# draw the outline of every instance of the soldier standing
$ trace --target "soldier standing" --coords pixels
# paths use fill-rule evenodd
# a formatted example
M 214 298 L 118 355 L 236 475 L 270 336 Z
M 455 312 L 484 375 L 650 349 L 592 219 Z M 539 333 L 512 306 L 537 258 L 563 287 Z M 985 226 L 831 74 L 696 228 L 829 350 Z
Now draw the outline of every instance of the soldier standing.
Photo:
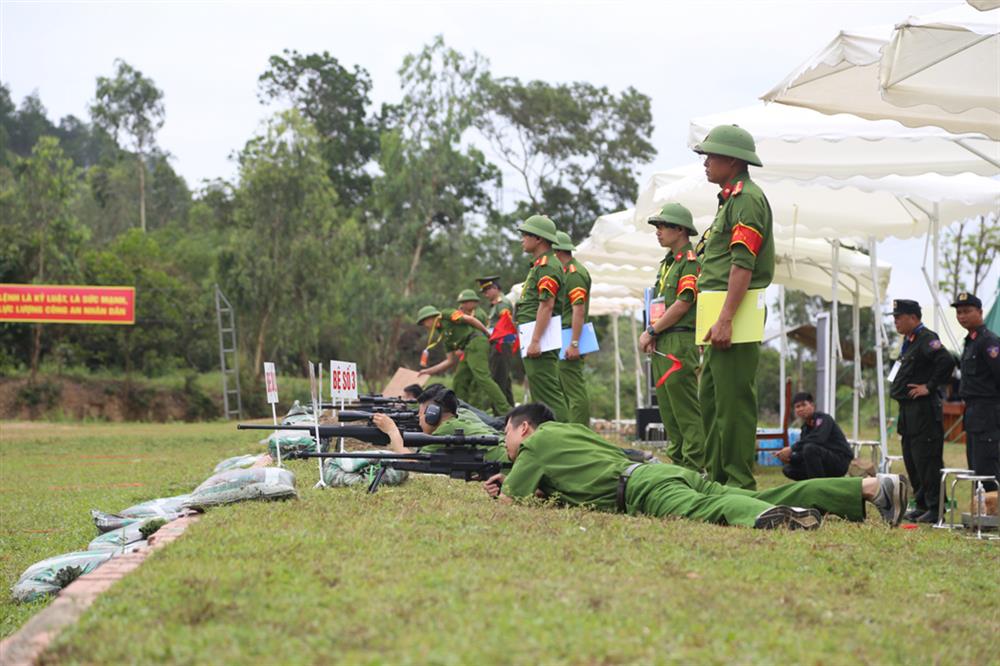
M 509 339 L 503 338 L 490 345 L 489 356 L 490 373 L 494 380 L 500 387 L 509 402 L 513 405 L 514 401 L 512 392 L 510 368 L 513 355 L 513 345 L 515 337 L 511 335 Z M 502 317 L 506 317 L 513 327 L 514 315 L 514 306 L 504 295 L 499 282 L 499 276 L 488 276 L 477 279 L 481 293 L 491 305 L 488 315 L 488 325 L 491 331 L 495 330 Z
M 486 326 L 489 327 L 489 319 L 487 313 L 480 306 L 480 297 L 473 289 L 464 289 L 458 294 L 457 301 L 460 310 L 465 314 L 473 316 Z
M 981 300 L 974 295 L 962 292 L 952 304 L 956 309 L 957 321 L 969 332 L 965 338 L 960 368 L 961 376 L 959 393 L 966 405 L 963 420 L 966 439 L 968 467 L 980 475 L 991 475 L 1000 479 L 1000 337 L 985 326 Z M 984 484 L 985 491 L 996 491 L 999 485 L 995 482 L 988 482 Z
M 902 439 L 902 450 L 905 467 L 914 491 L 916 508 L 906 514 L 906 519 L 924 523 L 935 523 L 938 515 L 940 471 L 943 466 L 943 449 L 942 402 L 939 389 L 947 384 L 954 368 L 954 360 L 942 344 L 937 334 L 924 326 L 921 320 L 922 312 L 918 302 L 911 300 L 899 299 L 892 302 L 895 328 L 904 338 L 900 355 L 890 371 L 889 378 L 891 382 L 890 395 L 899 403 L 898 431 Z
M 698 292 L 725 291 L 726 295 L 720 314 L 708 332 L 699 394 L 706 442 L 706 462 L 711 479 L 719 483 L 754 491 L 753 463 L 756 446 L 757 404 L 756 377 L 760 353 L 760 342 L 732 343 L 733 318 L 748 289 L 766 288 L 771 282 L 774 271 L 774 245 L 771 208 L 762 190 L 749 178 L 748 165 L 762 166 L 751 134 L 734 125 L 714 127 L 694 151 L 705 156 L 704 165 L 708 181 L 720 186 L 718 211 L 712 224 L 703 236 L 696 251 L 700 258 L 701 272 L 697 285 Z
M 569 422 L 590 426 L 590 399 L 583 371 L 584 359 L 579 350 L 580 337 L 589 312 L 591 279 L 588 271 L 580 262 L 573 258 L 572 253 L 576 249 L 569 235 L 559 230 L 556 235 L 557 241 L 552 247 L 563 268 L 564 284 L 558 299 L 558 307 L 564 329 L 569 328 L 571 332 L 569 345 L 564 349 L 564 358 L 558 361 L 559 378 L 567 404 Z
M 522 235 L 522 249 L 534 257 L 522 287 L 522 292 L 516 308 L 516 324 L 521 325 L 534 322 L 536 326 L 530 339 L 521 338 L 520 343 L 525 349 L 524 366 L 533 400 L 545 403 L 555 414 L 557 419 L 564 422 L 568 420 L 567 407 L 558 375 L 558 350 L 541 351 L 540 340 L 549 325 L 554 312 L 558 295 L 563 286 L 563 271 L 550 246 L 556 241 L 556 228 L 552 219 L 542 215 L 532 215 L 519 226 L 518 230 Z
M 432 375 L 442 373 L 453 367 L 458 366 L 454 379 L 454 389 L 456 394 L 463 397 L 480 398 L 485 401 L 485 407 L 493 409 L 496 414 L 506 413 L 512 408 L 499 388 L 489 375 L 487 354 L 488 344 L 487 340 L 488 332 L 484 324 L 473 316 L 465 314 L 460 310 L 447 310 L 443 313 L 433 306 L 427 305 L 419 310 L 415 323 L 429 329 L 426 351 L 440 344 L 444 344 L 447 354 L 446 358 L 434 366 L 421 370 L 419 374 Z
M 657 241 L 668 251 L 660 265 L 654 289 L 654 299 L 651 304 L 650 323 L 639 339 L 640 349 L 653 354 L 652 362 L 653 374 L 658 380 L 656 386 L 658 408 L 670 441 L 666 452 L 674 464 L 699 472 L 705 470 L 705 443 L 701 409 L 698 399 L 698 379 L 700 356 L 695 340 L 695 306 L 699 265 L 689 237 L 697 233 L 690 211 L 680 204 L 672 203 L 664 206 L 659 213 L 648 219 L 649 224 L 655 226 Z

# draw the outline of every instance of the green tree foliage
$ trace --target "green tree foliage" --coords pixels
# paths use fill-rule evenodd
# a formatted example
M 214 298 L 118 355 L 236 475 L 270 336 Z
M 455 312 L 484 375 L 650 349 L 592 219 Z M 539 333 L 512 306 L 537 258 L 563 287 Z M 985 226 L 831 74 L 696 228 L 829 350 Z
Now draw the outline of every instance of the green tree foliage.
M 485 74 L 479 79 L 476 124 L 504 164 L 515 172 L 519 179 L 515 186 L 524 198 L 517 202 L 516 215 L 521 218 L 538 211 L 550 215 L 561 229 L 579 241 L 589 232 L 593 222 L 600 214 L 630 206 L 637 196 L 637 167 L 652 160 L 656 152 L 650 141 L 653 128 L 649 97 L 630 87 L 618 95 L 590 83 L 552 84 L 541 81 L 523 82 L 515 77 L 493 78 Z
M 95 100 L 91 107 L 91 114 L 95 124 L 109 133 L 117 144 L 120 138 L 124 138 L 136 154 L 139 179 L 139 200 L 140 228 L 146 232 L 145 183 L 147 165 L 144 161 L 148 152 L 155 144 L 155 134 L 162 127 L 165 117 L 162 92 L 153 81 L 121 59 L 115 59 L 115 77 L 98 77 Z
M 958 293 L 965 291 L 982 296 L 979 292 L 984 280 L 1000 255 L 1000 227 L 995 220 L 982 217 L 966 220 L 944 231 L 941 246 L 940 265 L 942 277 L 937 285 L 947 298 L 956 298 Z
M 369 72 L 356 65 L 351 71 L 343 67 L 338 60 L 325 51 L 321 54 L 301 54 L 293 50 L 285 50 L 281 56 L 276 55 L 269 58 L 269 69 L 259 77 L 259 95 L 265 101 L 286 100 L 313 124 L 322 140 L 322 151 L 328 170 L 328 175 L 343 204 L 352 207 L 358 205 L 371 193 L 372 176 L 364 169 L 375 157 L 379 148 L 379 135 L 376 120 L 369 114 L 371 82 Z

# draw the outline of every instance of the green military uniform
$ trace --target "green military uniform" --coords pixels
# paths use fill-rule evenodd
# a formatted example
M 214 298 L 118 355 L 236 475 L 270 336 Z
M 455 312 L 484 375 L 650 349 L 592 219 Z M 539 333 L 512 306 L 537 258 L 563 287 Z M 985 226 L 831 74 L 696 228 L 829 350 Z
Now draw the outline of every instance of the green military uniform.
M 705 433 L 707 466 L 711 480 L 750 490 L 756 489 L 753 467 L 756 444 L 757 406 L 756 381 L 760 352 L 760 342 L 731 344 L 727 350 L 706 346 L 699 392 Z M 752 271 L 749 289 L 766 288 L 772 281 L 775 259 L 771 208 L 764 193 L 745 172 L 724 185 L 718 196 L 719 206 L 715 219 L 700 241 L 697 250 L 701 263 L 701 272 L 697 286 L 699 293 L 710 291 L 727 291 L 730 269 L 736 266 Z M 744 130 L 734 126 L 720 126 L 712 130 L 703 142 L 695 148 L 696 152 L 734 157 L 761 167 L 752 137 Z
M 519 325 L 535 321 L 541 302 L 556 299 L 563 286 L 563 270 L 553 251 L 549 251 L 534 260 L 529 268 L 516 309 L 516 323 Z M 560 421 L 568 421 L 568 410 L 558 374 L 558 350 L 549 350 L 541 353 L 537 358 L 522 357 L 533 400 L 546 403 Z M 519 227 L 519 231 L 535 235 L 555 243 L 555 225 L 547 217 L 536 215 L 529 218 Z M 524 349 L 529 345 L 530 340 L 521 338 L 520 344 Z M 553 317 L 559 315 L 558 310 L 553 309 Z
M 672 464 L 642 464 L 631 475 L 625 489 L 625 512 L 631 515 L 644 514 L 658 517 L 679 516 L 704 522 L 752 527 L 760 514 L 777 505 L 812 508 L 856 521 L 863 520 L 865 513 L 861 492 L 862 478 L 815 479 L 788 484 L 761 492 L 754 492 L 727 486 L 705 479 L 693 471 Z M 549 422 L 543 424 L 522 443 L 511 470 L 502 484 L 502 493 L 513 498 L 530 498 L 537 489 L 567 505 L 585 506 L 604 511 L 618 511 L 617 492 L 621 476 L 632 463 L 620 449 L 581 425 Z
M 940 487 L 940 471 L 943 466 L 944 429 L 942 424 L 943 408 L 940 390 L 948 384 L 955 364 L 951 355 L 943 346 L 937 334 L 921 324 L 904 339 L 904 343 L 892 374 L 890 396 L 900 404 L 896 431 L 900 434 L 904 464 L 913 489 L 917 509 L 929 511 L 936 518 L 939 509 Z M 898 299 L 893 302 L 893 314 L 910 314 L 921 315 L 919 304 L 912 300 Z M 929 392 L 925 397 L 909 398 L 911 384 L 925 384 Z
M 437 426 L 433 432 L 433 436 L 442 436 L 455 435 L 459 430 L 465 435 L 475 436 L 482 435 L 499 435 L 499 445 L 483 447 L 485 460 L 493 462 L 509 462 L 502 433 L 499 433 L 484 423 L 470 411 L 460 407 L 455 416 L 444 421 Z M 428 453 L 446 448 L 445 445 L 438 445 L 421 446 L 420 451 Z
M 568 415 L 568 422 L 578 423 L 590 427 L 590 400 L 584 373 L 584 356 L 577 360 L 560 359 L 558 363 L 560 383 L 567 403 Z M 584 325 L 589 313 L 591 278 L 586 268 L 574 258 L 563 266 L 564 283 L 557 300 L 556 312 L 562 316 L 562 329 L 571 329 L 573 320 L 573 306 L 582 304 L 584 308 Z M 557 232 L 558 243 L 553 246 L 554 250 L 573 252 L 575 248 L 569 236 L 563 232 Z
M 489 352 L 489 364 L 491 376 L 500 387 L 509 402 L 514 403 L 511 381 L 511 373 L 510 369 L 513 353 L 513 339 L 506 341 L 499 340 L 491 342 Z M 499 300 L 491 305 L 488 315 L 488 327 L 493 330 L 505 312 L 512 322 L 514 321 L 514 306 L 504 295 Z M 486 290 L 498 280 L 500 276 L 489 276 L 477 279 L 481 291 Z
M 481 398 L 484 408 L 491 408 L 498 414 L 508 412 L 512 407 L 506 400 L 502 392 L 490 376 L 487 357 L 488 341 L 484 334 L 462 321 L 463 312 L 459 310 L 443 310 L 439 316 L 430 337 L 437 333 L 439 337 L 428 345 L 428 349 L 440 343 L 450 352 L 460 352 L 460 360 L 454 379 L 454 390 L 457 396 L 464 398 L 475 404 L 474 400 Z
M 698 380 L 700 354 L 694 338 L 696 309 L 693 305 L 678 322 L 656 336 L 656 350 L 661 354 L 654 354 L 652 360 L 653 377 L 656 381 L 656 391 L 658 408 L 669 438 L 667 453 L 674 464 L 699 472 L 705 470 L 705 442 L 700 403 L 698 399 Z M 692 245 L 688 243 L 677 252 L 670 251 L 662 260 L 653 289 L 655 310 L 664 312 L 678 300 L 693 304 L 696 299 L 699 265 Z M 653 225 L 667 224 L 685 228 L 690 234 L 696 232 L 689 211 L 678 204 L 667 204 L 659 214 L 650 218 L 648 222 Z M 660 317 L 653 315 L 650 326 Z

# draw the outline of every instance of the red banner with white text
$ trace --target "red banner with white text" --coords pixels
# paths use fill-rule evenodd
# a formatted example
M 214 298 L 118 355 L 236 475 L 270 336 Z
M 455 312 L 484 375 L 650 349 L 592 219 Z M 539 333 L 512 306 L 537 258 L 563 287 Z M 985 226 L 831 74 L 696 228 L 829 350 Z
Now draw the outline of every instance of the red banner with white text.
M 8 322 L 107 324 L 131 325 L 135 323 L 135 287 L 33 285 L 27 284 L 0 284 L 0 321 Z

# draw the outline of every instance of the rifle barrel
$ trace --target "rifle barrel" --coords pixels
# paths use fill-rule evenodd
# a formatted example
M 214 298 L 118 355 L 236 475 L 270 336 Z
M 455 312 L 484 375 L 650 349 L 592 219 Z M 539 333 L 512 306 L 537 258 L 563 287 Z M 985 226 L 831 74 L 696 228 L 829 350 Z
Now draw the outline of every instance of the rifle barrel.
M 314 434 L 318 431 L 320 438 L 344 437 L 356 439 L 373 444 L 382 445 L 389 444 L 389 436 L 374 427 L 343 425 L 316 425 L 308 424 L 278 425 L 238 424 L 237 428 L 243 430 L 293 430 L 306 431 Z M 499 444 L 499 435 L 469 435 L 459 434 L 439 436 L 416 432 L 401 431 L 401 435 L 405 444 L 415 447 L 434 445 L 448 445 L 488 447 Z

